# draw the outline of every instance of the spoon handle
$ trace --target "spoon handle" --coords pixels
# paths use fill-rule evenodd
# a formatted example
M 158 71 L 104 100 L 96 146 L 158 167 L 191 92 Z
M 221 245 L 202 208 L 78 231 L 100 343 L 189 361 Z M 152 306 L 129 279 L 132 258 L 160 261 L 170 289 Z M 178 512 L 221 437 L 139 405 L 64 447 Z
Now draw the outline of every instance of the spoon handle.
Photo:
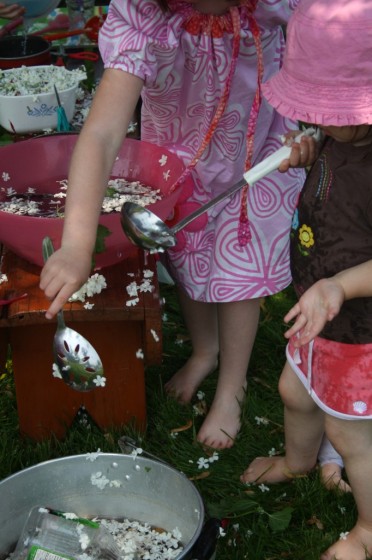
M 43 259 L 45 263 L 54 252 L 54 248 L 53 243 L 50 237 L 46 236 L 47 237 L 43 238 L 42 245 L 42 249 Z M 57 321 L 58 329 L 62 329 L 66 328 L 62 308 L 57 314 Z
M 280 164 L 284 159 L 288 158 L 291 151 L 291 146 L 283 146 L 272 154 L 250 169 L 243 175 L 244 178 L 237 183 L 208 202 L 181 220 L 176 225 L 171 228 L 171 232 L 175 234 L 189 224 L 189 223 L 226 198 L 231 196 L 241 189 L 246 184 L 252 185 L 259 180 L 273 171 L 278 168 Z M 314 128 L 309 128 L 294 138 L 294 142 L 298 142 L 304 135 L 317 137 L 318 130 Z

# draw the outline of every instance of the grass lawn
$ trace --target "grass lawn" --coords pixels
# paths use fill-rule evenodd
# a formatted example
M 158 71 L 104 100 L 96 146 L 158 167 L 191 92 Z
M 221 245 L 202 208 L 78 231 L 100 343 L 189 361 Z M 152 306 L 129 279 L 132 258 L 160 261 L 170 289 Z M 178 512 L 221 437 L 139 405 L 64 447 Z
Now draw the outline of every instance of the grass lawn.
M 130 426 L 104 434 L 90 422 L 76 421 L 64 441 L 49 440 L 38 444 L 20 438 L 10 360 L 6 372 L 0 372 L 0 478 L 39 462 L 61 456 L 94 451 L 118 452 L 117 438 L 125 433 L 135 438 L 143 449 L 166 461 L 193 479 L 204 500 L 208 516 L 224 518 L 225 534 L 218 540 L 217 560 L 277 560 L 281 559 L 306 560 L 319 559 L 321 552 L 353 526 L 356 514 L 353 496 L 324 490 L 316 471 L 307 477 L 284 484 L 270 487 L 246 487 L 239 482 L 239 475 L 256 455 L 283 454 L 283 410 L 277 390 L 277 382 L 284 360 L 284 327 L 282 318 L 293 301 L 291 288 L 262 303 L 261 322 L 250 366 L 247 398 L 242 411 L 242 429 L 233 448 L 219 453 L 219 459 L 211 463 L 208 469 L 198 469 L 198 458 L 209 457 L 201 446 L 195 443 L 195 435 L 203 419 L 195 410 L 195 403 L 200 407 L 204 403 L 196 399 L 191 405 L 181 406 L 164 394 L 163 384 L 183 363 L 190 352 L 190 345 L 180 315 L 173 287 L 161 286 L 164 299 L 164 358 L 162 366 L 147 369 L 148 405 L 148 426 L 145 434 L 138 434 Z M 216 381 L 215 376 L 210 376 L 201 387 L 206 405 L 212 402 Z M 186 425 L 191 420 L 192 426 L 174 436 L 172 429 Z

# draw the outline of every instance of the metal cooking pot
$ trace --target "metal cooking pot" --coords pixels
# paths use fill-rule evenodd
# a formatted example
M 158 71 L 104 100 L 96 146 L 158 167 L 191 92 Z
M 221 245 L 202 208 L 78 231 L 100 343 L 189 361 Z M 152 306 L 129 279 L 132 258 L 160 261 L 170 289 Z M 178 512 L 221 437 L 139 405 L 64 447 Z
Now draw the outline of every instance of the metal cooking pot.
M 14 548 L 30 510 L 34 506 L 39 505 L 74 513 L 81 517 L 99 516 L 113 518 L 127 518 L 150 524 L 170 531 L 177 527 L 181 532 L 184 549 L 177 560 L 194 558 L 192 550 L 201 532 L 204 519 L 204 506 L 200 495 L 194 485 L 181 472 L 163 463 L 140 456 L 101 453 L 94 461 L 89 460 L 89 455 L 76 455 L 47 461 L 18 472 L 0 482 L 0 559 L 5 558 Z M 101 489 L 91 483 L 91 476 L 99 472 L 114 484 Z

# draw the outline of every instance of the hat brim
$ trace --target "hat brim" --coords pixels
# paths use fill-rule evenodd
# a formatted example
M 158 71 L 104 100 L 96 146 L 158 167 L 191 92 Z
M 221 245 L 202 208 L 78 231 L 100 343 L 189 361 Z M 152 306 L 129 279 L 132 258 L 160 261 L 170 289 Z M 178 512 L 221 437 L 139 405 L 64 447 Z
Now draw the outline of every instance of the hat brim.
M 345 126 L 367 124 L 372 124 L 372 91 L 370 87 L 355 84 L 355 94 L 354 96 L 349 83 L 344 89 L 341 85 L 326 86 L 299 80 L 290 75 L 282 68 L 278 73 L 262 85 L 262 92 L 267 101 L 283 116 L 296 121 L 326 126 Z M 337 113 L 334 112 L 337 105 Z M 334 102 L 337 97 L 337 104 Z

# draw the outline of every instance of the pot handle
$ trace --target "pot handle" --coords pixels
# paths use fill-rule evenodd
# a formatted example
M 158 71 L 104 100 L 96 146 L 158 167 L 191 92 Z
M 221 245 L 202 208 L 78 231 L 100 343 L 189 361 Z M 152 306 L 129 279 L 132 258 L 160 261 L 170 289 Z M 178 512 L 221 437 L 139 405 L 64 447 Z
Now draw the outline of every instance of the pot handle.
M 124 435 L 119 438 L 117 442 L 120 449 L 123 454 L 129 455 L 135 450 L 139 447 L 136 441 L 132 438 Z M 167 462 L 143 449 L 141 455 L 155 460 L 165 465 L 170 466 Z
M 191 560 L 211 560 L 212 556 L 215 552 L 216 548 L 217 540 L 220 533 L 221 523 L 220 519 L 214 518 L 210 518 L 204 525 L 200 534 L 192 550 L 191 555 Z

